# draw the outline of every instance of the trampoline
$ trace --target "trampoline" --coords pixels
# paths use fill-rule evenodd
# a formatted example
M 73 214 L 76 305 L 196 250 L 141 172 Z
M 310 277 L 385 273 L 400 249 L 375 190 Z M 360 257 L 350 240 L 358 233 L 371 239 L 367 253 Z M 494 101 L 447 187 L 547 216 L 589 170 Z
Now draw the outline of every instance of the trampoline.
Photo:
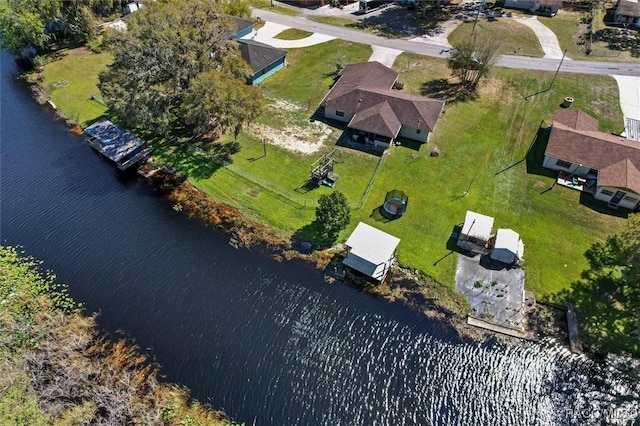
M 394 190 L 387 192 L 383 206 L 384 212 L 390 216 L 396 218 L 402 216 L 406 211 L 408 203 L 408 197 L 403 191 L 394 189 Z

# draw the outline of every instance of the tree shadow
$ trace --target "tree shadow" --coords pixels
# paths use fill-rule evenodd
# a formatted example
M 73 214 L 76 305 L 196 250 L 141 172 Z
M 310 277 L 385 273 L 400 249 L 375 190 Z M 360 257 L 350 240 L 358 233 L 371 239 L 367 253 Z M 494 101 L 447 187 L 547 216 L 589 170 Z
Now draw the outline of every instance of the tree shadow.
M 626 353 L 637 356 L 640 352 L 640 338 L 635 313 L 632 309 L 628 309 L 628 305 L 620 291 L 621 282 L 610 275 L 591 277 L 588 271 L 583 271 L 583 279 L 573 282 L 570 288 L 562 290 L 552 296 L 554 300 L 561 302 L 568 302 L 573 304 L 579 322 L 582 340 L 589 346 L 591 351 L 600 352 Z
M 464 102 L 476 100 L 478 97 L 477 87 L 459 82 L 452 82 L 448 79 L 436 79 L 423 83 L 420 89 L 420 94 L 429 97 L 444 100 L 449 104 L 454 104 L 460 102 Z
M 166 158 L 164 162 L 169 165 L 172 169 L 176 170 L 190 177 L 198 179 L 207 179 L 213 175 L 215 171 L 222 167 L 222 163 L 217 161 L 191 149 L 184 145 L 166 147 Z
M 628 52 L 631 56 L 636 58 L 640 57 L 640 43 L 638 39 L 636 30 L 623 28 L 612 28 L 608 27 L 597 31 L 594 34 L 594 41 L 606 43 L 608 49 L 621 52 L 624 51 Z
M 335 243 L 337 236 L 333 238 L 324 234 L 323 228 L 316 220 L 295 231 L 291 238 L 292 245 L 297 245 L 303 242 L 309 242 L 315 247 L 322 249 L 331 247 Z
M 398 7 L 391 7 L 385 8 L 370 16 L 364 15 L 358 22 L 347 25 L 348 27 L 373 31 L 383 36 L 393 38 L 412 38 L 421 36 L 425 34 L 430 35 L 435 35 L 442 32 L 441 23 L 451 18 L 454 9 L 443 5 L 439 10 L 434 7 L 426 9 L 424 13 L 420 10 L 416 9 L 411 10 L 406 8 Z

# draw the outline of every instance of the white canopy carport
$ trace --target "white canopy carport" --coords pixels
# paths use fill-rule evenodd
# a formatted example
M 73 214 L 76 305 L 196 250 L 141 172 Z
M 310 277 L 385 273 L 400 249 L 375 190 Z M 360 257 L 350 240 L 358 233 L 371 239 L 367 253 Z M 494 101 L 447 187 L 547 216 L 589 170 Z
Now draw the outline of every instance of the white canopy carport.
M 400 241 L 400 239 L 384 232 L 364 223 L 360 222 L 355 229 L 346 242 L 349 251 L 343 262 L 343 264 L 379 281 L 383 281 L 394 260 L 395 256 L 395 251 Z
M 489 241 L 491 234 L 494 221 L 494 218 L 471 211 L 467 211 L 464 224 L 461 233 L 461 239 L 467 239 L 471 238 L 480 241 Z
M 491 258 L 498 261 L 508 264 L 511 264 L 523 257 L 524 245 L 522 241 L 519 237 L 519 234 L 511 229 L 498 229 L 493 250 L 491 254 Z

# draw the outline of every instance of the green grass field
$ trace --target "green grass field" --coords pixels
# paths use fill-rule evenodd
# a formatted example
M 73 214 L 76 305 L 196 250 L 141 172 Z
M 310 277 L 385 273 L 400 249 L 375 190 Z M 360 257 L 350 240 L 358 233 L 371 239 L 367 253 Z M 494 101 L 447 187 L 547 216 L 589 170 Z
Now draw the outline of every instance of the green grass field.
M 548 89 L 554 73 L 496 68 L 492 77 L 482 83 L 477 100 L 448 104 L 429 143 L 418 150 L 403 146 L 392 148 L 362 208 L 352 210 L 352 224 L 339 237 L 346 238 L 359 221 L 365 221 L 402 239 L 397 257 L 402 265 L 421 270 L 452 289 L 454 281 L 456 255 L 451 253 L 450 234 L 463 220 L 467 209 L 494 216 L 496 227 L 512 228 L 520 233 L 525 245 L 526 287 L 540 296 L 551 294 L 569 286 L 587 266 L 583 254 L 590 244 L 620 229 L 623 219 L 614 215 L 598 213 L 602 206 L 569 189 L 553 185 L 552 173 L 539 168 L 546 141 L 544 130 L 533 144 L 542 120 L 548 126 L 552 114 L 567 95 L 575 98 L 574 106 L 598 118 L 603 131 L 619 130 L 622 120 L 615 81 L 609 77 L 559 73 L 552 90 L 524 99 L 528 95 Z M 222 168 L 184 148 L 173 150 L 157 150 L 157 157 L 189 173 L 193 183 L 213 197 L 292 235 L 304 236 L 314 218 L 314 206 L 319 196 L 331 192 L 330 187 L 304 188 L 311 165 L 321 154 L 332 150 L 341 130 L 335 128 L 320 151 L 305 156 L 269 143 L 265 149 L 258 137 L 247 132 L 240 135 L 241 152 L 234 154 L 232 168 Z M 344 64 L 366 60 L 371 51 L 369 47 L 341 41 L 334 41 L 309 48 L 291 50 L 288 66 L 260 84 L 270 107 L 257 122 L 284 131 L 290 126 L 312 126 L 309 117 L 328 89 L 337 62 Z M 352 206 L 358 205 L 379 161 L 380 157 L 340 147 L 340 155 L 334 170 L 341 176 L 334 189 L 344 192 Z M 418 93 L 432 80 L 447 79 L 450 74 L 445 61 L 402 53 L 394 63 L 406 92 Z M 408 213 L 398 221 L 382 222 L 376 212 L 387 191 L 395 188 L 405 191 L 410 197 Z M 76 110 L 87 100 L 83 90 L 58 101 L 64 110 Z M 106 65 L 108 56 L 95 56 L 97 65 L 76 72 L 88 80 Z M 44 70 L 49 85 L 62 78 L 71 81 L 68 75 Z M 88 122 L 105 111 L 98 110 L 81 116 Z M 429 152 L 435 144 L 440 150 L 440 157 L 430 157 Z M 63 64 L 51 63 L 46 68 L 64 69 Z M 76 61 L 75 57 L 67 56 L 60 63 Z
M 567 56 L 573 59 L 618 62 L 640 62 L 640 41 L 637 37 L 635 39 L 628 39 L 624 38 L 620 39 L 613 37 L 611 43 L 596 40 L 593 44 L 593 49 L 590 54 L 586 54 L 586 40 L 577 36 L 581 29 L 582 19 L 587 14 L 583 13 L 560 10 L 556 16 L 551 18 L 547 17 L 539 17 L 540 22 L 550 28 L 556 35 L 562 49 L 567 51 Z M 600 13 L 599 18 L 601 20 L 596 19 L 596 30 L 600 31 L 604 34 L 614 34 L 619 30 L 615 28 L 606 28 L 602 22 L 602 17 Z M 631 53 L 635 51 L 635 55 Z
M 303 39 L 312 35 L 313 33 L 295 28 L 289 28 L 277 34 L 274 38 L 278 39 L 287 40 L 298 40 Z
M 475 29 L 474 34 L 479 37 L 496 37 L 500 42 L 499 54 L 518 55 L 522 56 L 543 57 L 544 53 L 540 44 L 534 32 L 527 27 L 511 19 L 497 19 L 493 20 L 479 20 Z M 449 35 L 448 40 L 451 45 L 455 46 L 463 41 L 471 38 L 474 24 L 471 22 L 465 22 L 460 25 Z
M 45 66 L 43 73 L 47 86 L 54 103 L 62 107 L 65 116 L 84 127 L 107 111 L 97 86 L 98 82 L 98 74 L 105 69 L 112 59 L 110 53 L 93 54 L 84 48 L 77 48 L 58 52 L 64 59 L 53 61 Z

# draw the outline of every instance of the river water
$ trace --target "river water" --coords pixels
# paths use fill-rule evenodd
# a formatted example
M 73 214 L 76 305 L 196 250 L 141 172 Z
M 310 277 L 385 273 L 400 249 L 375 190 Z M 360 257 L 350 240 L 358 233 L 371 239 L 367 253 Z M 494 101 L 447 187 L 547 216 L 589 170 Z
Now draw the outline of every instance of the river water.
M 35 104 L 26 85 L 17 79 L 15 63 L 4 52 L 1 57 L 0 150 L 0 237 L 3 244 L 22 246 L 28 254 L 45 261 L 45 267 L 56 271 L 59 281 L 69 283 L 71 296 L 84 303 L 89 312 L 100 312 L 100 325 L 108 331 L 129 336 L 161 363 L 168 379 L 188 386 L 196 397 L 251 425 L 559 425 L 640 424 L 640 384 L 551 342 L 528 343 L 510 347 L 491 342 L 482 344 L 461 341 L 453 330 L 410 312 L 406 307 L 377 299 L 342 284 L 325 284 L 320 273 L 299 262 L 279 263 L 247 250 L 233 250 L 227 236 L 209 230 L 175 210 L 140 179 L 120 175 L 114 166 L 100 158 L 47 109 Z

